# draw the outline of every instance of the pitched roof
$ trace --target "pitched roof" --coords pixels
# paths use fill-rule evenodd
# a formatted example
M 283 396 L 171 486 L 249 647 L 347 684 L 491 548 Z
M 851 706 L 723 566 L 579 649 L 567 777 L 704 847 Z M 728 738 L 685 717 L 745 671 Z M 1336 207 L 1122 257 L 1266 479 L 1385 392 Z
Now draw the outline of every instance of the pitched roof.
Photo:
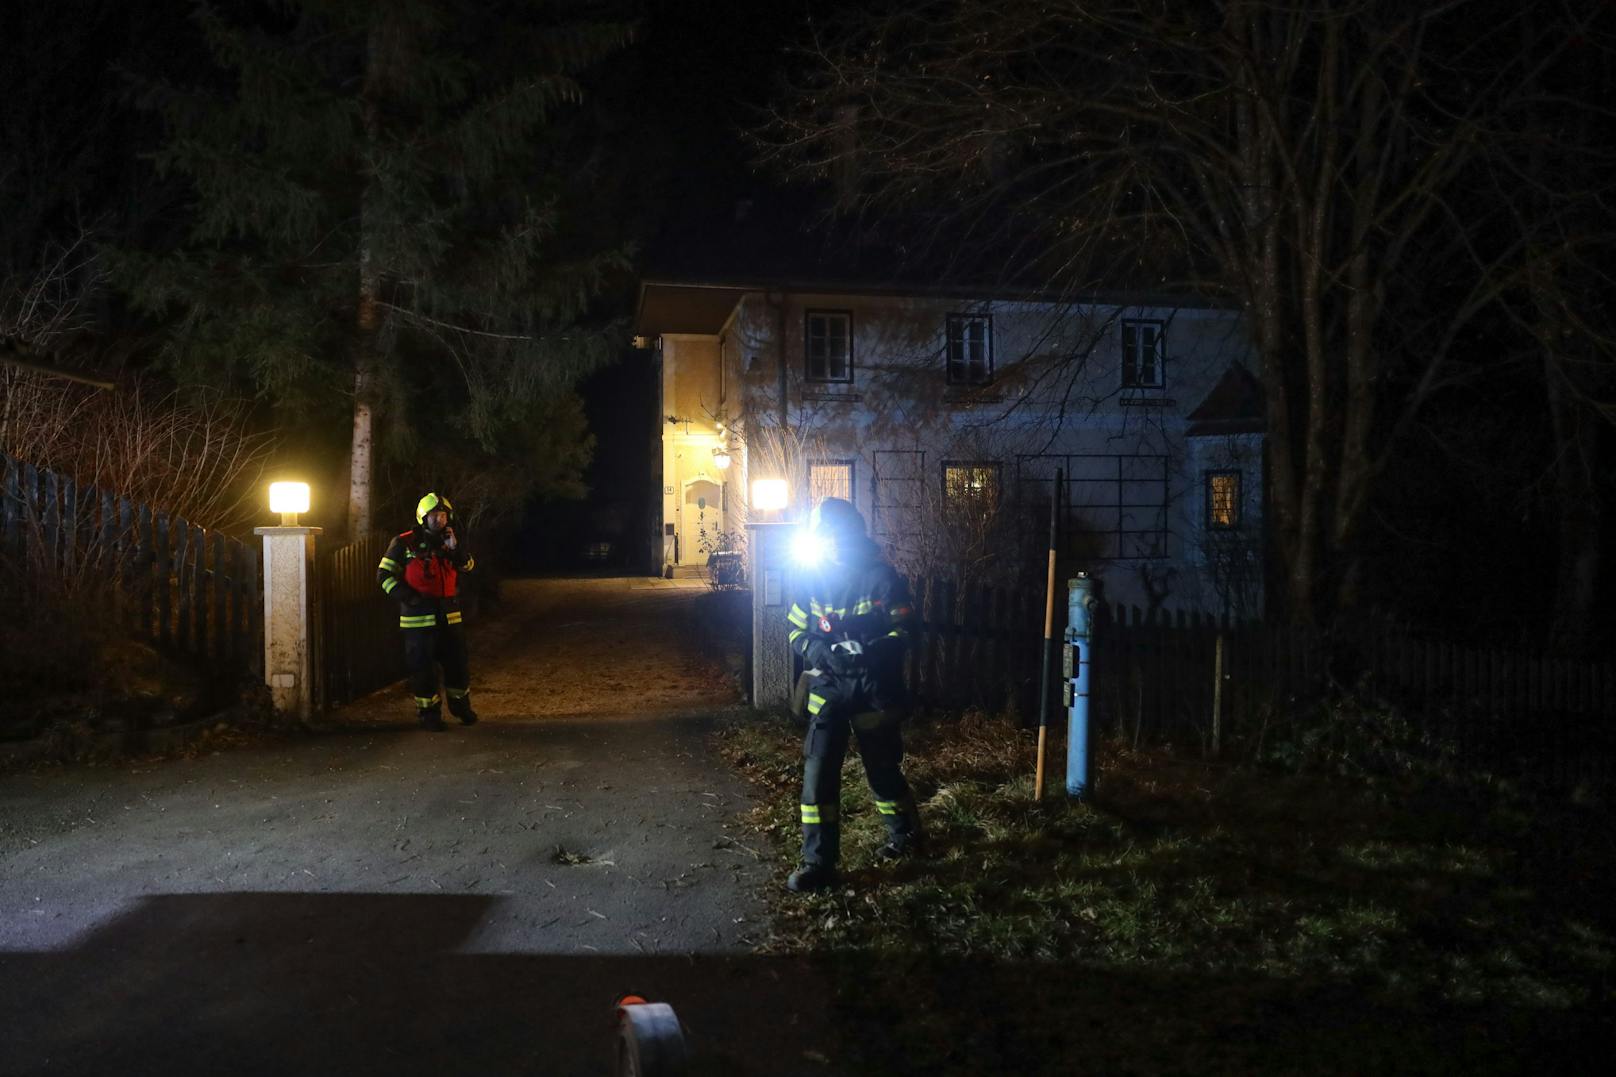
M 826 209 L 825 192 L 763 185 L 723 202 L 716 191 L 693 199 L 666 221 L 644 259 L 637 334 L 679 331 L 668 326 L 702 323 L 715 333 L 728 311 L 713 320 L 719 296 L 696 297 L 695 290 L 958 297 L 1046 303 L 1233 309 L 1227 300 L 1173 288 L 1159 281 L 1114 279 L 1080 288 L 1052 284 L 1045 266 L 1021 249 L 1002 251 L 978 238 L 953 236 L 960 225 L 942 222 L 921 238 L 921 224 L 893 213 L 878 217 L 839 216 Z M 682 297 L 700 309 L 674 315 L 665 308 L 685 289 Z
M 1266 430 L 1265 405 L 1262 384 L 1244 365 L 1233 361 L 1199 405 L 1188 414 L 1188 436 L 1260 433 Z

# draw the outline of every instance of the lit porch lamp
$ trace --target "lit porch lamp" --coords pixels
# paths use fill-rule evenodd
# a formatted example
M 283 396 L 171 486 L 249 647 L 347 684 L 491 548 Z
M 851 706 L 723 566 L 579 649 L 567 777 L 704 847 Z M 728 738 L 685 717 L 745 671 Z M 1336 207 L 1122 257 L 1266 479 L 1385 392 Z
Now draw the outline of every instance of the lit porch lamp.
M 291 527 L 298 526 L 297 516 L 310 510 L 310 489 L 308 483 L 288 481 L 272 482 L 269 487 L 270 510 L 280 514 L 282 527 Z
M 715 466 L 721 470 L 727 470 L 731 464 L 731 456 L 727 447 L 723 446 L 718 446 L 713 449 L 713 459 Z

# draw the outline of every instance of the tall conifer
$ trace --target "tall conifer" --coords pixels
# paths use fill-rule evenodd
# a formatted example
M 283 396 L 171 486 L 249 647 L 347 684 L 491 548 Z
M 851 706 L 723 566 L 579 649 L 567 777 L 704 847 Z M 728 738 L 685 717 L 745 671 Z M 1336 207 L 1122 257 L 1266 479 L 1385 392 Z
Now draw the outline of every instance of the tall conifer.
M 601 288 L 628 263 L 624 252 L 570 227 L 568 202 L 587 190 L 588 137 L 579 127 L 580 72 L 628 41 L 629 29 L 603 0 L 218 0 L 197 5 L 195 17 L 216 68 L 193 79 L 143 83 L 140 96 L 164 118 L 169 137 L 155 159 L 161 172 L 187 180 L 195 196 L 170 247 L 159 252 L 124 252 L 116 259 L 120 277 L 141 309 L 170 319 L 165 358 L 182 381 L 247 384 L 291 417 L 328 424 L 351 419 L 348 531 L 357 535 L 371 528 L 374 438 L 425 476 L 463 470 L 470 452 L 492 469 L 531 474 L 536 488 L 574 486 L 589 449 L 573 412 L 572 386 L 610 354 L 619 328 L 592 317 Z

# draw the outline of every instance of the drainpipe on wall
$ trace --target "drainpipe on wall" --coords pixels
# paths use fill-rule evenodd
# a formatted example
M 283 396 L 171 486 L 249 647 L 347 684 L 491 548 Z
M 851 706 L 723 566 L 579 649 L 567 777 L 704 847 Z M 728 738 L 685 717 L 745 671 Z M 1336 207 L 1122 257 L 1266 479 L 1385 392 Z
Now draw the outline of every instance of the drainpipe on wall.
M 787 358 L 786 337 L 786 306 L 784 292 L 768 292 L 766 301 L 775 308 L 776 318 L 776 335 L 778 358 L 778 399 L 780 428 L 783 437 L 789 426 Z

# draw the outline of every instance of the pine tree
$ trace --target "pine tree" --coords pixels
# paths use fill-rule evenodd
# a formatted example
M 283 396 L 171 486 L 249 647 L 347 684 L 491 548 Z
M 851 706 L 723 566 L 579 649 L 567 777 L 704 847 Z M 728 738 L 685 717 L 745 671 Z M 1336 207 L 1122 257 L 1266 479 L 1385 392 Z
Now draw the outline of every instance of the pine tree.
M 177 241 L 164 251 L 120 252 L 115 271 L 141 310 L 169 320 L 165 359 L 182 382 L 248 385 L 287 416 L 312 425 L 351 421 L 348 532 L 371 530 L 374 439 L 421 476 L 446 471 L 441 453 L 479 453 L 484 466 L 528 476 L 527 490 L 575 486 L 581 458 L 575 425 L 548 421 L 567 410 L 574 383 L 611 355 L 621 327 L 599 320 L 597 298 L 628 258 L 569 225 L 568 203 L 587 191 L 590 146 L 579 117 L 582 71 L 627 42 L 630 30 L 602 0 L 247 0 L 198 4 L 194 16 L 216 68 L 187 86 L 172 80 L 141 83 L 141 101 L 160 112 L 169 135 L 155 163 L 195 191 Z M 571 433 L 573 444 L 534 444 L 534 427 Z

